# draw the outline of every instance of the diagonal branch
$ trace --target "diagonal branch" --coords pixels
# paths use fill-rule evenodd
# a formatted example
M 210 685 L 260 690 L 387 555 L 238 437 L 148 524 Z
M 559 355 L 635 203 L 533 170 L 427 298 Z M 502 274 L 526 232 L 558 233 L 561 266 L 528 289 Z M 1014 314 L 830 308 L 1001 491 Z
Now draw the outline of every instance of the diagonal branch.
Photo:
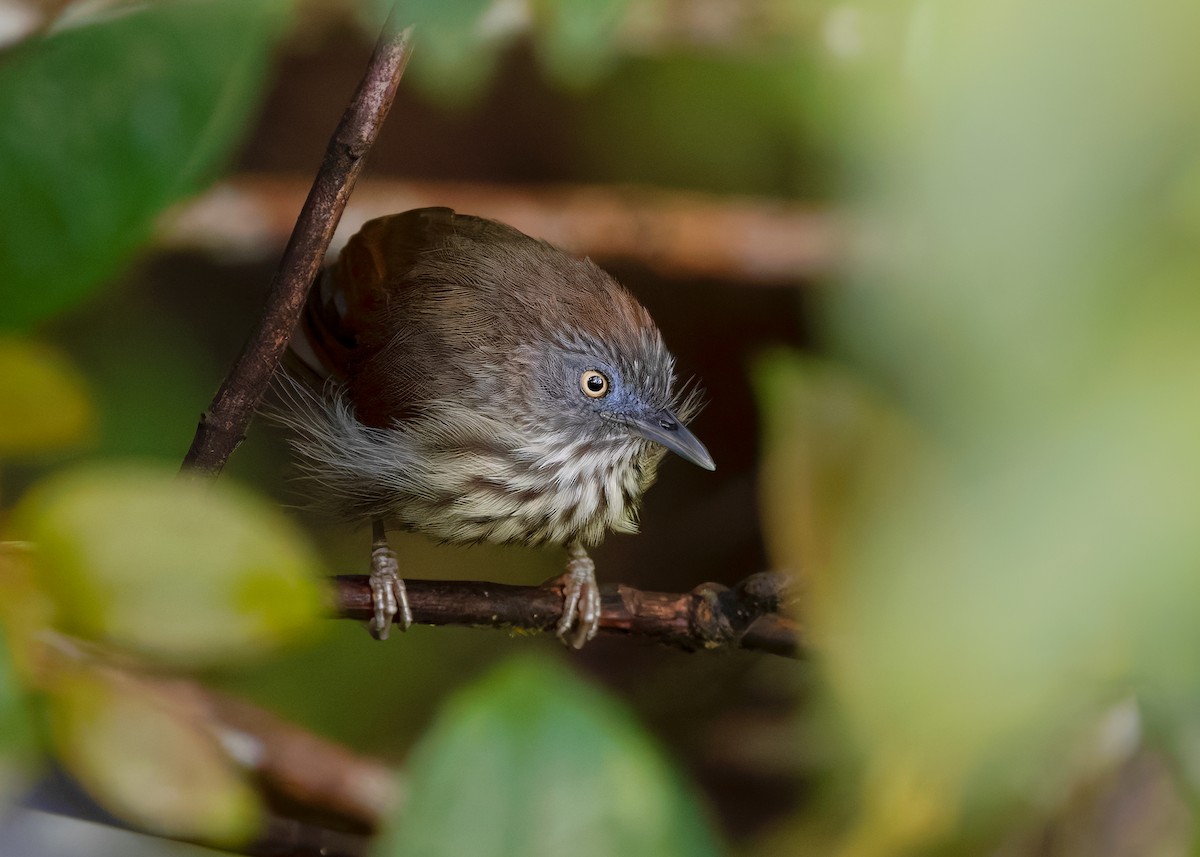
M 270 286 L 263 315 L 200 422 L 182 470 L 209 476 L 217 476 L 244 436 L 245 430 L 281 359 L 368 152 L 379 135 L 410 53 L 411 28 L 399 31 L 394 7 L 384 26 L 365 75 L 335 131 Z
M 643 591 L 624 585 L 602 587 L 601 631 L 609 634 L 642 637 L 689 650 L 741 647 L 795 658 L 803 655 L 802 633 L 797 623 L 776 613 L 784 603 L 790 577 L 780 573 L 759 573 L 751 576 L 731 588 L 707 582 L 686 593 L 663 593 Z M 552 583 L 540 586 L 522 586 L 474 581 L 404 580 L 414 621 L 419 624 L 514 628 L 531 631 L 554 631 L 564 603 L 561 588 Z M 337 615 L 367 621 L 372 613 L 372 600 L 367 576 L 341 576 L 334 578 Z

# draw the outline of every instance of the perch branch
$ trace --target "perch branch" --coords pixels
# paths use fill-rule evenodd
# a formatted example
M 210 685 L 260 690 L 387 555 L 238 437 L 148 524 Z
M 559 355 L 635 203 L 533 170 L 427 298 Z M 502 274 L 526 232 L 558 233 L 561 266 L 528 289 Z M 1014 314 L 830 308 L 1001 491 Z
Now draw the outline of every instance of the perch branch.
M 777 613 L 784 600 L 788 577 L 778 573 L 755 574 L 731 588 L 707 582 L 686 593 L 665 593 L 642 591 L 623 585 L 602 587 L 601 632 L 647 638 L 689 650 L 741 647 L 799 658 L 803 647 L 799 625 Z M 523 586 L 484 582 L 404 579 L 414 619 L 417 624 L 513 628 L 529 631 L 554 631 L 563 607 L 562 589 L 553 585 Z M 367 576 L 336 576 L 336 612 L 342 617 L 367 621 L 372 613 L 372 600 Z
M 283 354 L 367 154 L 376 139 L 387 114 L 410 53 L 410 29 L 398 30 L 395 8 L 385 24 L 364 77 L 334 133 L 273 278 L 263 314 L 207 411 L 203 414 L 182 467 L 186 471 L 211 476 L 219 474 L 232 452 L 240 443 L 253 412 L 258 405 Z

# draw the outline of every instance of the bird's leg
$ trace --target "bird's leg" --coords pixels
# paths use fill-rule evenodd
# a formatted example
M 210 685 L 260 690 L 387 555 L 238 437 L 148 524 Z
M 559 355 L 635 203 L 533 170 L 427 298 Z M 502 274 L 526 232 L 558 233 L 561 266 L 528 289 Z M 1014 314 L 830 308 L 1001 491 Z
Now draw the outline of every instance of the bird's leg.
M 405 585 L 399 575 L 397 556 L 388 543 L 383 519 L 374 519 L 373 524 L 373 538 L 369 584 L 372 594 L 374 614 L 369 626 L 373 637 L 386 641 L 394 618 L 402 631 L 407 629 L 413 622 Z
M 600 595 L 594 572 L 594 563 L 581 544 L 575 543 L 568 546 L 567 572 L 562 578 L 564 594 L 563 612 L 556 629 L 557 636 L 566 644 L 578 649 L 595 637 L 599 628 L 600 612 Z

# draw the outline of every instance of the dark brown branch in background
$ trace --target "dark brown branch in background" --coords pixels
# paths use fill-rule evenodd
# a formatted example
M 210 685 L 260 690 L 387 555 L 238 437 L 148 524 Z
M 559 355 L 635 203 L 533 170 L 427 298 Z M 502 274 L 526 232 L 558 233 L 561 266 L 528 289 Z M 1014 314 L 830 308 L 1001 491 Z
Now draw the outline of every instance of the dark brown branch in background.
M 134 695 L 142 705 L 159 709 L 185 730 L 208 734 L 229 762 L 252 776 L 268 811 L 257 839 L 245 853 L 256 855 L 322 855 L 326 857 L 356 857 L 368 851 L 369 838 L 403 801 L 403 789 L 395 771 L 381 760 L 368 757 L 297 726 L 260 707 L 188 679 L 170 678 L 137 669 L 128 658 L 97 645 L 48 629 L 39 635 L 35 659 L 39 682 L 52 683 L 62 670 L 85 667 L 118 693 Z
M 238 761 L 255 774 L 265 795 L 282 809 L 301 809 L 294 813 L 302 818 L 315 810 L 363 833 L 371 833 L 395 810 L 401 800 L 395 771 L 381 761 L 358 753 L 289 722 L 266 710 L 236 697 L 215 691 L 195 682 L 179 680 L 172 689 L 177 693 L 190 694 L 196 706 L 207 714 L 206 723 L 221 738 L 224 745 L 250 749 Z
M 501 221 L 571 252 L 605 262 L 629 261 L 646 266 L 664 276 L 718 278 L 745 285 L 787 285 L 830 274 L 846 258 L 848 226 L 837 213 L 796 202 L 639 187 L 563 186 L 515 186 L 370 178 L 362 182 L 347 210 L 334 247 L 369 219 L 407 209 L 439 205 Z M 170 213 L 161 239 L 170 247 L 199 248 L 244 256 L 272 252 L 286 237 L 307 182 L 301 177 L 244 175 L 233 177 L 182 209 Z
M 385 24 L 366 73 L 333 136 L 273 279 L 262 317 L 202 418 L 183 464 L 183 470 L 211 476 L 218 475 L 238 444 L 282 357 L 364 161 L 386 117 L 410 53 L 410 30 L 399 31 L 394 8 Z
M 662 593 L 642 591 L 623 585 L 602 587 L 601 633 L 642 637 L 690 650 L 742 647 L 792 657 L 801 657 L 803 647 L 799 626 L 793 621 L 777 614 L 786 595 L 789 577 L 779 573 L 754 574 L 731 588 L 708 582 L 687 593 Z M 523 586 L 484 582 L 404 579 L 414 619 L 417 624 L 513 628 L 532 631 L 553 631 L 561 614 L 563 599 L 561 590 L 553 585 Z M 336 578 L 336 612 L 343 617 L 366 621 L 373 612 L 367 576 L 341 576 Z

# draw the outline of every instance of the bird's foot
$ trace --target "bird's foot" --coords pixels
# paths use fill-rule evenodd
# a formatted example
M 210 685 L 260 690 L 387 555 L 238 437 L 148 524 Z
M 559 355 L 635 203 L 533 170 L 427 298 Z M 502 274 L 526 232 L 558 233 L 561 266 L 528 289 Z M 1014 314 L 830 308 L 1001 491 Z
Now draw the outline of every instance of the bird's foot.
M 374 614 L 369 626 L 372 636 L 379 640 L 386 640 L 394 620 L 402 631 L 407 630 L 413 620 L 404 583 L 400 576 L 397 558 L 386 542 L 377 539 L 372 550 L 369 583 L 372 595 Z
M 556 580 L 563 586 L 564 601 L 562 615 L 556 629 L 556 634 L 565 644 L 580 650 L 585 643 L 595 637 L 599 629 L 601 607 L 599 589 L 594 573 L 594 563 L 581 546 L 575 545 L 568 548 L 569 559 L 566 574 Z

